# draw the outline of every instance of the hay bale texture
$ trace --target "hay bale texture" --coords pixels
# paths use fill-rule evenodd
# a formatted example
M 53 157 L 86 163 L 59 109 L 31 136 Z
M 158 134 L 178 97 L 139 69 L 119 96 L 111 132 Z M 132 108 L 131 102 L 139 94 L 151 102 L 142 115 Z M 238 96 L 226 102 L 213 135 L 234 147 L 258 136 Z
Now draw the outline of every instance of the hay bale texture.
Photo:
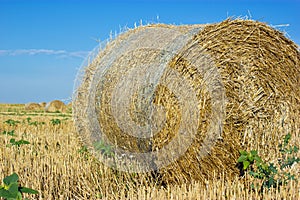
M 44 110 L 47 104 L 46 102 L 40 102 L 39 104 Z
M 35 111 L 42 110 L 42 106 L 40 104 L 31 102 L 32 103 L 29 103 L 25 104 L 25 110 L 30 111 Z
M 52 101 L 47 103 L 45 107 L 45 111 L 48 112 L 65 112 L 66 110 L 66 106 L 62 101 L 58 100 L 54 100 Z
M 78 83 L 74 94 L 73 109 L 76 126 L 85 143 L 92 149 L 95 143 L 102 140 L 115 147 L 120 155 L 129 154 L 142 166 L 140 172 L 156 171 L 164 182 L 182 183 L 196 180 L 203 181 L 210 178 L 215 174 L 224 173 L 229 177 L 237 175 L 236 162 L 240 149 L 257 149 L 264 159 L 277 150 L 276 146 L 285 134 L 289 133 L 299 138 L 300 94 L 300 55 L 297 45 L 285 37 L 283 33 L 263 23 L 250 20 L 235 19 L 213 24 L 180 26 L 157 24 L 137 27 L 120 35 L 101 49 L 93 59 L 84 66 L 78 78 Z M 119 166 L 120 170 L 126 171 L 125 166 Z

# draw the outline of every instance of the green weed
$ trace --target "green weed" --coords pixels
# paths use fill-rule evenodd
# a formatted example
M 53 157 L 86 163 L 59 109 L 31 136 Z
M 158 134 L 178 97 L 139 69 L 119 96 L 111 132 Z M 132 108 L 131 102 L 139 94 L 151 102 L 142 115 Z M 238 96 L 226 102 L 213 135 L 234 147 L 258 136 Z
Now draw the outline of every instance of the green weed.
M 279 145 L 280 151 L 280 158 L 278 158 L 279 166 L 271 162 L 270 163 L 263 161 L 256 150 L 252 150 L 249 152 L 240 149 L 240 156 L 237 161 L 242 164 L 242 168 L 243 172 L 250 173 L 248 174 L 256 179 L 262 180 L 260 187 L 260 191 L 263 191 L 266 187 L 267 189 L 274 188 L 279 188 L 279 187 L 287 184 L 291 180 L 295 180 L 295 175 L 291 174 L 292 173 L 285 172 L 285 168 L 290 167 L 294 164 L 300 162 L 300 159 L 295 156 L 299 149 L 299 147 L 295 146 L 290 146 L 289 143 L 291 136 L 289 133 L 284 138 L 282 143 Z M 258 187 L 252 184 L 252 187 Z
M 7 124 L 10 126 L 15 126 L 20 123 L 20 121 L 11 119 L 9 119 L 3 122 Z
M 59 125 L 63 122 L 59 119 L 51 119 L 50 121 L 52 125 Z
M 112 157 L 114 156 L 114 152 L 112 146 L 109 145 L 104 142 L 105 141 L 100 140 L 100 141 L 93 144 L 94 146 L 94 148 L 95 150 L 100 152 L 103 156 L 108 157 Z
M 11 139 L 10 140 L 10 144 L 6 145 L 9 146 L 15 146 L 20 147 L 22 145 L 26 144 L 30 144 L 30 142 L 22 139 L 20 140 L 16 140 L 13 138 Z
M 32 121 L 31 122 L 32 118 L 28 117 L 24 120 L 23 121 L 24 124 L 28 123 L 26 124 L 36 126 L 40 125 L 44 125 L 46 123 L 44 122 Z
M 0 197 L 2 197 L 7 200 L 22 200 L 22 195 L 23 193 L 34 194 L 38 194 L 38 191 L 34 190 L 30 188 L 19 186 L 18 179 L 19 181 L 19 176 L 15 173 L 11 174 L 13 175 L 8 176 L 3 179 L 3 183 L 4 184 L 0 185 Z M 26 197 L 25 199 L 27 199 Z
M 15 131 L 13 130 L 9 131 L 4 131 L 0 134 L 4 135 L 15 136 L 16 136 L 15 133 Z

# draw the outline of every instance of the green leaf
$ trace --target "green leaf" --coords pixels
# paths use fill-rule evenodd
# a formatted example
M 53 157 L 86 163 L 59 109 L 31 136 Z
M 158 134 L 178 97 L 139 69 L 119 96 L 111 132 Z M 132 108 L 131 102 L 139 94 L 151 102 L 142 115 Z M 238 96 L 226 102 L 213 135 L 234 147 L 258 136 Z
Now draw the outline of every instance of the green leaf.
M 26 144 L 30 144 L 30 142 L 22 139 L 18 141 L 17 140 L 17 145 Z
M 30 122 L 32 118 L 28 117 L 26 119 L 28 124 L 29 122 L 30 124 Z
M 291 157 L 287 157 L 287 159 L 282 162 L 280 166 L 281 169 L 284 169 L 286 167 L 290 167 L 295 163 L 296 163 L 300 162 L 300 159 L 299 158 Z
M 9 119 L 4 122 L 5 123 L 11 126 L 16 126 L 19 122 L 20 124 L 20 121 Z
M 248 157 L 246 155 L 242 155 L 238 158 L 237 162 L 242 162 L 246 161 Z
M 277 181 L 273 178 L 275 177 L 272 177 L 268 178 L 268 179 L 264 181 L 263 186 L 269 188 L 274 187 L 272 188 L 276 188 L 277 184 Z
M 273 163 L 272 163 L 269 165 L 269 169 L 272 173 L 277 174 L 278 172 L 277 168 L 275 167 Z
M 252 156 L 258 155 L 258 154 L 257 150 L 252 150 L 250 151 L 251 155 L 254 155 Z
M 268 169 L 269 168 L 267 164 L 265 163 L 261 163 L 263 164 L 258 165 L 258 168 L 265 173 L 266 173 L 266 172 Z
M 11 184 L 10 185 L 8 191 L 11 193 L 9 194 L 13 194 L 11 195 L 15 197 L 13 198 L 17 198 L 18 194 L 18 183 L 16 182 Z
M 12 131 L 4 131 L 0 134 L 6 135 L 15 136 L 14 130 L 10 130 Z
M 22 193 L 37 194 L 38 194 L 38 191 L 30 188 L 25 187 L 21 187 L 19 188 Z
M 290 180 L 295 180 L 295 175 L 291 175 L 291 173 L 285 173 L 285 177 L 286 176 L 288 177 L 285 179 Z
M 9 192 L 9 191 L 2 188 L 0 190 L 0 197 L 2 197 L 6 199 L 14 198 L 14 195 Z
M 17 141 L 13 138 L 11 139 L 10 140 L 11 145 L 12 144 L 16 142 Z
M 257 172 L 251 171 L 249 173 L 252 177 L 260 179 L 262 179 L 266 176 L 263 174 L 261 174 Z
M 262 161 L 261 157 L 257 155 L 255 155 L 254 158 L 254 160 L 258 162 L 259 163 L 263 162 Z
M 239 150 L 240 154 L 243 155 L 247 156 L 248 154 L 248 152 L 243 150 Z
M 3 179 L 4 184 L 9 185 L 12 183 L 13 183 L 17 182 L 19 178 L 17 174 L 15 173 L 11 174 L 13 175 L 8 176 Z
M 243 162 L 243 169 L 246 170 L 250 164 L 250 162 L 246 160 L 246 161 Z
M 258 160 L 259 161 L 260 156 L 259 158 L 257 150 L 251 150 L 248 156 L 248 159 L 252 164 L 254 160 Z
M 18 192 L 17 199 L 18 200 L 22 200 L 22 196 L 21 192 Z M 25 199 L 26 199 L 26 198 L 25 197 Z
M 52 124 L 53 125 L 57 125 L 61 124 L 61 120 L 59 119 L 52 119 L 50 120 Z
M 293 148 L 294 153 L 298 153 L 299 149 L 299 147 L 295 146 L 294 145 L 294 150 Z
M 284 137 L 284 146 L 286 146 L 289 142 L 289 141 L 291 138 L 291 134 L 290 133 L 288 134 Z
M 31 143 L 27 141 L 22 139 L 17 141 L 13 138 L 11 139 L 10 140 L 11 145 L 15 145 L 19 147 L 21 145 L 25 144 L 29 144 Z

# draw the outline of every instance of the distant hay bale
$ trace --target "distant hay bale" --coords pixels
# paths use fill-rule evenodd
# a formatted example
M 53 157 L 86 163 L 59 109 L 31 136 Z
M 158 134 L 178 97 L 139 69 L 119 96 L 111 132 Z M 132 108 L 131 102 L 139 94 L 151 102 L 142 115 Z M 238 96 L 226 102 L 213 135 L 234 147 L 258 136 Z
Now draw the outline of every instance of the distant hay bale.
M 139 170 L 131 163 L 124 165 L 115 162 L 111 165 L 120 170 L 144 172 L 156 171 L 162 181 L 180 183 L 196 180 L 203 181 L 223 172 L 229 177 L 237 175 L 236 163 L 240 149 L 257 149 L 264 158 L 278 150 L 277 145 L 282 136 L 289 133 L 299 138 L 300 122 L 300 55 L 297 45 L 285 37 L 283 33 L 263 23 L 257 21 L 236 19 L 214 24 L 180 26 L 157 24 L 138 27 L 122 34 L 101 49 L 92 61 L 86 64 L 78 77 L 77 87 L 74 92 L 73 105 L 73 116 L 78 131 L 84 141 L 94 152 L 97 157 L 99 152 L 94 147 L 100 140 L 115 147 L 115 153 L 120 157 L 127 156 L 140 166 Z
M 69 102 L 66 106 L 67 112 L 72 112 L 72 102 Z
M 41 105 L 37 103 L 31 103 L 33 102 L 25 104 L 25 110 L 30 111 L 35 111 L 42 110 L 42 109 Z
M 39 105 L 43 108 L 45 108 L 47 103 L 45 102 L 40 102 Z
M 66 107 L 68 108 L 72 108 L 72 102 L 71 102 L 67 104 Z
M 46 106 L 45 107 L 45 111 L 48 112 L 65 112 L 66 110 L 66 106 L 63 102 L 58 100 L 53 100 L 55 101 L 48 102 Z

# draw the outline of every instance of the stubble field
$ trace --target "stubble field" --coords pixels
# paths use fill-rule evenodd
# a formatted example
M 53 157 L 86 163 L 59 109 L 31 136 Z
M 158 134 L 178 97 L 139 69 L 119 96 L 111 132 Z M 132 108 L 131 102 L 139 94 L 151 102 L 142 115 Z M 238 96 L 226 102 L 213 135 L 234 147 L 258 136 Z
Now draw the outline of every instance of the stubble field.
M 247 174 L 243 176 L 238 176 L 229 181 L 225 175 L 216 175 L 213 180 L 207 180 L 205 183 L 195 182 L 183 185 L 161 185 L 155 180 L 141 174 L 129 174 L 119 172 L 107 167 L 96 159 L 86 149 L 74 127 L 72 117 L 71 111 L 64 113 L 47 113 L 43 111 L 24 111 L 24 104 L 0 104 L 0 180 L 14 172 L 18 174 L 20 178 L 20 184 L 39 191 L 39 195 L 26 195 L 30 199 L 148 199 L 256 199 L 300 199 L 300 183 L 296 181 L 289 181 L 286 185 L 279 188 L 272 188 L 261 191 L 260 188 L 252 188 L 252 184 L 260 184 L 262 180 L 255 179 Z M 296 179 L 299 178 L 299 163 L 291 167 L 287 170 L 295 174 Z M 31 144 L 14 144 L 11 139 L 16 139 L 13 141 L 27 141 Z M 300 144 L 300 138 L 292 138 L 292 144 Z M 280 154 L 273 154 L 271 160 L 277 160 Z M 274 144 L 274 148 L 278 145 L 279 144 Z

